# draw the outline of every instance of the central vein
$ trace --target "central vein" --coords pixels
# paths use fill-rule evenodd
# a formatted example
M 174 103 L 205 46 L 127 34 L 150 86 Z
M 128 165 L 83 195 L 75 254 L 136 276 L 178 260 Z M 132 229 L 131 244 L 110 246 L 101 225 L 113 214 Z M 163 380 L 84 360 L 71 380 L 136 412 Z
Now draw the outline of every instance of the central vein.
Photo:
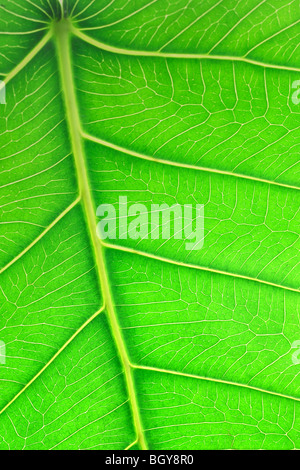
M 91 195 L 86 167 L 82 137 L 82 132 L 76 98 L 72 69 L 70 43 L 70 35 L 71 23 L 67 20 L 62 20 L 54 25 L 54 32 L 56 39 L 56 44 L 59 60 L 62 85 L 65 105 L 72 149 L 74 157 L 80 194 L 92 244 L 97 268 L 100 286 L 115 342 L 124 371 L 137 439 L 142 449 L 147 448 L 138 408 L 131 367 L 114 308 L 109 283 L 108 277 L 105 265 L 104 249 L 97 235 L 96 228 L 96 221 L 94 207 Z

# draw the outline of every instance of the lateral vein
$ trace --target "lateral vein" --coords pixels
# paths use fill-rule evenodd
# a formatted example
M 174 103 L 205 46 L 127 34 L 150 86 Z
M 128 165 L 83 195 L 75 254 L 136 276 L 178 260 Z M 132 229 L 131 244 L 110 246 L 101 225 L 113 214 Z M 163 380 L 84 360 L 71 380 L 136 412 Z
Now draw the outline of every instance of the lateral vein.
M 261 67 L 273 69 L 297 72 L 300 72 L 300 68 L 298 67 L 286 66 L 267 63 L 250 59 L 246 57 L 214 55 L 191 53 L 171 53 L 159 51 L 153 51 L 135 50 L 119 48 L 99 41 L 91 37 L 74 27 L 73 27 L 72 31 L 74 35 L 86 42 L 102 50 L 117 54 L 141 57 L 155 57 L 181 59 L 202 59 L 215 60 L 239 62 L 245 63 Z
M 45 365 L 19 392 L 13 398 L 10 402 L 6 404 L 2 410 L 0 411 L 0 415 L 21 395 L 29 388 L 32 383 L 36 381 L 36 380 L 54 361 L 66 348 L 79 334 L 82 330 L 98 316 L 104 310 L 105 306 L 103 306 L 95 313 L 83 324 L 81 326 L 64 344 Z
M 77 197 L 75 201 L 70 204 L 57 218 L 52 221 L 46 229 L 42 231 L 38 237 L 34 240 L 22 251 L 13 259 L 1 269 L 0 270 L 0 275 L 5 271 L 12 265 L 21 258 L 34 246 L 56 225 L 60 220 L 78 204 L 80 200 L 80 196 L 78 197 Z
M 219 383 L 248 389 L 280 397 L 297 401 L 300 401 L 300 398 L 288 395 L 282 394 L 281 393 L 268 390 L 253 386 L 236 382 L 233 382 L 225 380 L 203 376 L 181 372 L 149 366 L 135 365 L 133 363 L 132 367 L 136 369 L 146 370 L 161 373 L 191 378 L 205 381 Z
M 23 59 L 12 71 L 7 74 L 3 80 L 3 81 L 5 85 L 9 83 L 35 56 L 40 52 L 50 39 L 52 36 L 52 34 L 49 30 L 47 33 L 37 44 Z
M 217 169 L 189 164 L 184 163 L 155 157 L 139 153 L 129 149 L 125 148 L 104 140 L 91 135 L 83 131 L 82 130 L 82 135 L 84 139 L 88 140 L 115 150 L 132 156 L 140 159 L 162 164 L 167 165 L 174 167 L 188 169 L 197 171 L 201 171 L 235 177 L 239 178 L 267 184 L 273 185 L 290 189 L 300 190 L 300 187 L 281 183 L 274 181 L 248 175 L 241 174 Z
M 274 283 L 260 279 L 238 274 L 215 269 L 204 266 L 197 265 L 174 260 L 142 251 L 136 250 L 132 248 L 114 244 L 110 244 L 106 242 L 102 241 L 103 246 L 107 248 L 130 253 L 167 263 L 188 268 L 195 269 L 199 270 L 227 276 L 246 280 L 260 283 L 266 285 L 291 291 L 299 293 L 300 290 L 295 288 Z

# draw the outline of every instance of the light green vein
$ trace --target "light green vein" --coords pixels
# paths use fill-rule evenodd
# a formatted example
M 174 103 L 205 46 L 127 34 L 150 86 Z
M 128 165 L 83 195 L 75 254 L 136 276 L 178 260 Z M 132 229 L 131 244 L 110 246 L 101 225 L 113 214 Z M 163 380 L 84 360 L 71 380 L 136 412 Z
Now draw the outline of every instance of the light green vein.
M 49 28 L 45 27 L 44 27 L 35 30 L 20 32 L 10 32 L 0 31 L 0 35 L 13 36 L 20 36 L 32 34 L 42 31 L 44 31 Z
M 132 365 L 133 369 L 138 369 L 160 373 L 167 374 L 195 379 L 211 382 L 224 384 L 225 385 L 229 385 L 239 387 L 264 393 L 283 398 L 290 399 L 296 401 L 300 401 L 300 398 L 287 395 L 277 392 L 264 389 L 246 384 L 239 383 L 237 382 L 233 382 L 221 379 L 214 378 L 202 376 L 176 371 L 148 366 L 136 365 Z
M 100 139 L 82 131 L 82 135 L 85 139 L 110 148 L 117 151 L 121 152 L 140 159 L 162 164 L 167 165 L 174 167 L 188 169 L 198 171 L 203 171 L 223 175 L 230 176 L 243 179 L 250 180 L 261 183 L 269 184 L 290 189 L 300 190 L 300 187 L 286 184 L 253 176 L 240 174 L 232 172 L 206 167 L 199 166 L 175 161 L 171 161 L 166 159 L 158 158 L 136 152 L 122 147 L 107 141 Z
M 36 381 L 37 378 L 41 376 L 41 375 L 55 360 L 67 347 L 80 333 L 83 329 L 97 317 L 103 311 L 105 307 L 103 306 L 87 320 L 67 341 L 55 354 L 35 376 L 12 398 L 9 403 L 8 402 L 0 412 L 0 416 L 4 411 L 6 411 L 9 406 L 21 395 L 29 388 L 32 383 Z
M 0 270 L 0 275 L 5 271 L 12 265 L 21 258 L 34 246 L 56 225 L 60 220 L 78 204 L 80 200 L 79 196 L 74 202 L 69 205 L 66 209 L 43 230 L 38 237 L 34 240 L 22 251 L 14 258 Z
M 108 248 L 133 254 L 146 257 L 152 259 L 163 262 L 183 267 L 205 271 L 212 273 L 223 275 L 235 278 L 242 279 L 278 288 L 295 292 L 300 293 L 299 289 L 294 288 L 274 283 L 264 280 L 240 274 L 228 272 L 211 268 L 204 266 L 196 265 L 191 263 L 187 263 L 167 258 L 146 252 L 137 250 L 127 247 L 114 244 L 110 244 L 102 241 L 102 245 Z
M 12 71 L 7 74 L 3 80 L 3 81 L 5 85 L 9 83 L 21 70 L 25 68 L 28 63 L 40 52 L 50 39 L 52 35 L 50 31 L 47 32 L 47 33 L 36 45 L 23 59 Z M 0 85 L 0 91 L 1 89 L 1 83 Z
M 8 9 L 2 4 L 0 4 L 0 9 L 1 9 L 6 12 L 13 16 L 20 18 L 27 21 L 38 23 L 48 24 L 48 22 L 44 20 L 32 18 L 33 17 L 27 17 L 23 15 L 19 14 L 14 11 Z
M 138 443 L 138 442 L 136 439 L 135 441 L 128 445 L 124 450 L 128 450 L 134 446 L 134 445 Z
M 136 434 L 142 449 L 146 449 L 147 447 L 139 412 L 131 369 L 126 348 L 114 309 L 110 287 L 105 264 L 104 251 L 102 246 L 97 236 L 95 212 L 91 195 L 86 166 L 82 140 L 80 119 L 76 99 L 71 60 L 70 43 L 70 24 L 68 20 L 62 20 L 54 25 L 54 32 L 55 36 L 60 68 L 63 93 L 71 142 L 75 163 L 79 188 L 94 253 L 100 286 L 115 342 L 123 368 L 130 402 Z
M 156 51 L 133 50 L 115 47 L 99 41 L 87 35 L 74 27 L 72 29 L 73 34 L 84 41 L 100 49 L 117 54 L 141 57 L 149 57 L 183 59 L 201 59 L 214 60 L 227 61 L 240 62 L 266 68 L 289 71 L 296 72 L 300 72 L 300 68 L 267 63 L 246 58 L 246 57 L 202 54 L 192 53 L 171 53 Z

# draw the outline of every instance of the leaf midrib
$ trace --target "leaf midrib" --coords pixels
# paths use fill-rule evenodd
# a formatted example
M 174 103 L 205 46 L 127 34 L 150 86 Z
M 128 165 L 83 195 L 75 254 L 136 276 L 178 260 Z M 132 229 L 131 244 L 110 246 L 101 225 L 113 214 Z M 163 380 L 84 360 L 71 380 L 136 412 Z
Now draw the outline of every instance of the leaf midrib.
M 54 32 L 56 43 L 63 95 L 65 106 L 72 150 L 73 152 L 79 190 L 82 202 L 83 210 L 85 215 L 97 270 L 99 285 L 99 291 L 102 295 L 104 300 L 104 305 L 109 321 L 116 346 L 123 369 L 136 435 L 139 443 L 142 449 L 146 449 L 147 447 L 140 416 L 133 378 L 132 371 L 125 344 L 114 308 L 106 266 L 105 260 L 104 247 L 101 243 L 97 235 L 95 214 L 95 210 L 91 194 L 85 161 L 85 154 L 83 145 L 81 124 L 76 97 L 71 60 L 70 38 L 71 34 L 70 22 L 67 20 L 62 20 L 54 26 Z

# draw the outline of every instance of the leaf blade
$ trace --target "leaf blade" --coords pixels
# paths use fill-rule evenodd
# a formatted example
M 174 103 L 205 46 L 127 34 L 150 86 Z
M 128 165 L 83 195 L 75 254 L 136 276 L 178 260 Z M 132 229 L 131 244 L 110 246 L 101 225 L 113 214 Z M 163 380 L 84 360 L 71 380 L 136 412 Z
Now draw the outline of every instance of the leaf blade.
M 44 17 L 57 19 L 71 11 L 76 25 L 71 61 L 63 42 L 58 50 L 66 52 L 59 77 L 51 43 L 35 56 L 29 52 L 41 32 L 29 34 L 30 40 L 25 46 L 30 58 L 19 68 L 21 54 L 15 54 L 13 41 L 5 43 L 10 55 L 3 59 L 5 73 L 12 71 L 9 88 L 15 100 L 1 109 L 4 132 L 0 136 L 4 153 L 1 162 L 4 201 L 2 266 L 0 291 L 2 298 L 1 334 L 6 335 L 9 362 L 0 371 L 4 391 L 0 424 L 1 448 L 146 448 L 146 440 L 151 448 L 299 448 L 299 373 L 291 360 L 293 340 L 299 336 L 299 214 L 298 109 L 287 101 L 293 80 L 297 78 L 298 10 L 289 15 L 290 3 L 249 2 L 232 10 L 229 2 L 196 2 L 184 17 L 185 1 L 162 7 L 157 1 L 124 4 L 119 0 L 103 6 L 99 17 L 99 4 L 84 0 L 65 2 L 63 11 L 58 1 L 41 2 L 40 8 L 26 1 L 31 20 L 9 23 L 13 33 L 23 32 L 27 22 L 43 24 Z M 187 256 L 183 246 L 171 240 L 161 244 L 148 240 L 100 247 L 96 235 L 95 207 L 102 202 L 117 204 L 117 196 L 124 190 L 131 202 L 176 201 L 206 202 L 206 247 Z M 24 4 L 13 2 L 12 17 L 24 17 Z M 207 27 L 209 17 L 217 23 L 214 37 Z M 45 141 L 46 166 L 38 150 Z M 19 223 L 15 231 L 8 230 L 11 221 Z M 30 232 L 22 229 L 23 222 L 32 224 Z M 35 97 L 35 107 L 27 104 L 30 97 Z M 224 15 L 228 27 L 225 32 L 221 19 Z M 269 15 L 269 19 L 261 21 L 261 14 Z M 280 25 L 272 20 L 280 14 Z M 9 188 L 17 188 L 19 199 Z M 61 93 L 59 79 L 65 82 Z M 97 314 L 106 305 L 106 313 Z M 252 21 L 253 31 L 247 34 Z

